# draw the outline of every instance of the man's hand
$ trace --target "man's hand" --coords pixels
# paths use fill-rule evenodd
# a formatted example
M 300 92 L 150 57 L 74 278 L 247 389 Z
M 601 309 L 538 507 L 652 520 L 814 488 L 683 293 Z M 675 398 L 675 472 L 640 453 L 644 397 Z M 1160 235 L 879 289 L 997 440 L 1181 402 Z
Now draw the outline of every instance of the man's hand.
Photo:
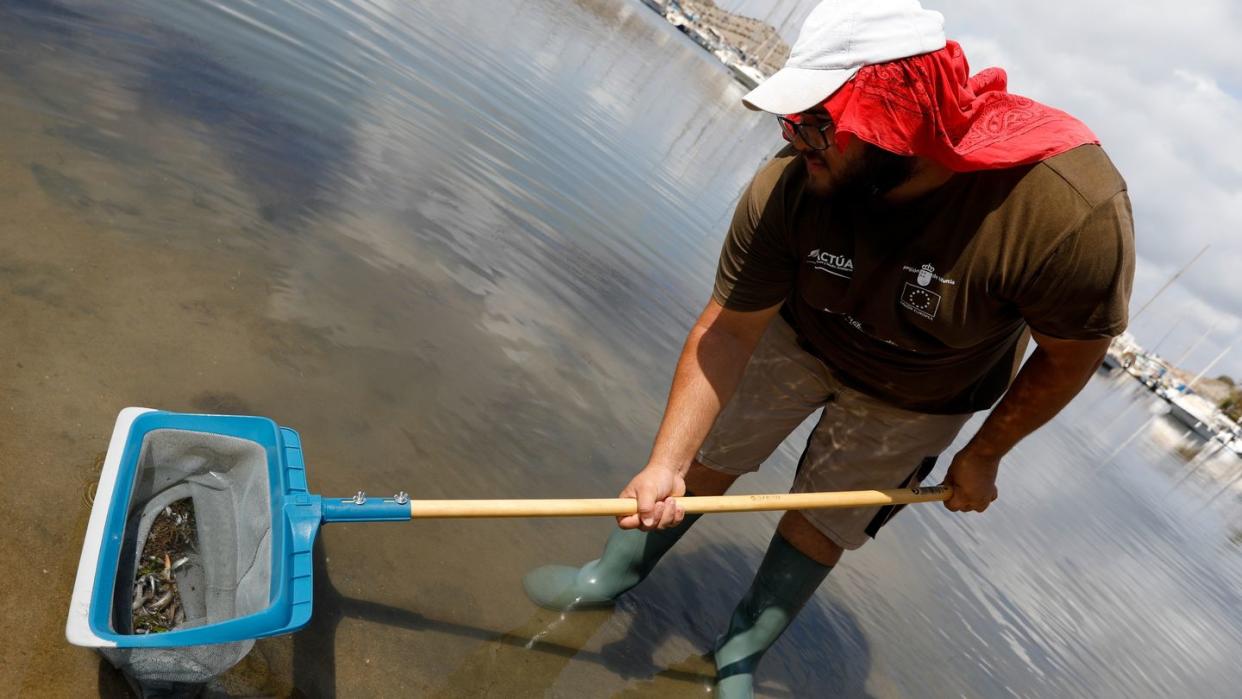
M 945 503 L 946 508 L 954 512 L 967 511 L 983 512 L 994 501 L 998 498 L 996 479 L 1000 461 L 999 457 L 984 456 L 972 451 L 969 446 L 955 454 L 943 483 L 953 487 L 953 494 Z
M 632 479 L 618 496 L 622 498 L 635 498 L 638 502 L 638 514 L 618 517 L 618 525 L 625 530 L 637 528 L 643 531 L 669 528 L 680 524 L 685 515 L 684 509 L 673 498 L 684 495 L 686 488 L 684 478 L 675 468 L 650 463 Z

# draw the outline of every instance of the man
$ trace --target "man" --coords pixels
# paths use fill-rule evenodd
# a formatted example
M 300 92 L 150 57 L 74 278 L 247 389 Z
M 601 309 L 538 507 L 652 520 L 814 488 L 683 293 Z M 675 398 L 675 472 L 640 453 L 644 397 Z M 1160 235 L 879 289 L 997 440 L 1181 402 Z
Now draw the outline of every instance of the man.
M 946 507 L 955 512 L 984 512 L 995 499 L 998 462 L 1014 445 L 1060 411 L 1081 389 L 1126 321 L 1133 266 L 1132 220 L 1124 183 L 1086 126 L 1066 114 L 1005 91 L 1005 73 L 993 68 L 971 78 L 960 46 L 944 39 L 941 16 L 910 0 L 828 0 L 811 12 L 784 68 L 745 97 L 746 106 L 777 114 L 788 147 L 760 169 L 739 203 L 723 248 L 711 300 L 688 335 L 650 460 L 620 494 L 637 499 L 639 514 L 621 518 L 601 558 L 580 568 L 548 565 L 527 575 L 525 586 L 534 601 L 553 608 L 606 604 L 641 581 L 694 521 L 677 504 L 678 495 L 721 495 L 740 474 L 755 470 L 806 416 L 824 409 L 798 465 L 794 492 L 904 487 L 919 484 L 974 411 L 994 409 L 967 445 L 953 456 L 944 482 L 954 488 Z M 895 513 L 895 508 L 791 511 L 784 515 L 752 585 L 716 645 L 717 691 L 721 696 L 750 696 L 756 663 L 847 550 L 857 549 Z M 1031 336 L 1037 347 L 1021 366 Z

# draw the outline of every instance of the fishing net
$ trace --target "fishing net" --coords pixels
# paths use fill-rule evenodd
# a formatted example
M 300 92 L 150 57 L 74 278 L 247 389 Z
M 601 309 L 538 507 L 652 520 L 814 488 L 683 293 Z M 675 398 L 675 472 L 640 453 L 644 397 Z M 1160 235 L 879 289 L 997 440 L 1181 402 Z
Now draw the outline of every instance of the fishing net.
M 156 519 L 174 502 L 189 498 L 193 505 L 195 546 L 175 570 L 169 572 L 183 611 L 176 630 L 221 622 L 262 611 L 269 606 L 271 574 L 271 501 L 266 450 L 256 442 L 218 434 L 159 428 L 147 433 L 141 446 L 113 596 L 112 623 L 117 633 L 135 633 L 135 582 L 144 548 Z M 253 646 L 253 639 L 228 643 L 174 648 L 99 648 L 100 652 L 145 694 L 168 693 L 179 685 L 202 685 L 237 664 Z

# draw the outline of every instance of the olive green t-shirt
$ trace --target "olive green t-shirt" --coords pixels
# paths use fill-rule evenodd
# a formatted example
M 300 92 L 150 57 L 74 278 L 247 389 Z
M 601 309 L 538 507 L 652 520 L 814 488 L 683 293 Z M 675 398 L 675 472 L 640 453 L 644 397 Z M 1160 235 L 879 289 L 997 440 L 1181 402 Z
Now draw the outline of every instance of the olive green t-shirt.
M 740 200 L 721 254 L 712 298 L 730 310 L 758 310 L 784 302 L 782 313 L 798 332 L 803 345 L 828 365 L 845 384 L 900 407 L 928 413 L 963 413 L 989 408 L 1007 389 L 1025 352 L 1030 329 L 1053 337 L 1080 340 L 1109 338 L 1124 331 L 1134 267 L 1132 214 L 1125 183 L 1101 148 L 1086 144 L 1028 167 L 955 174 L 946 184 L 915 201 L 896 206 L 870 206 L 805 192 L 805 164 L 787 148 L 759 170 Z

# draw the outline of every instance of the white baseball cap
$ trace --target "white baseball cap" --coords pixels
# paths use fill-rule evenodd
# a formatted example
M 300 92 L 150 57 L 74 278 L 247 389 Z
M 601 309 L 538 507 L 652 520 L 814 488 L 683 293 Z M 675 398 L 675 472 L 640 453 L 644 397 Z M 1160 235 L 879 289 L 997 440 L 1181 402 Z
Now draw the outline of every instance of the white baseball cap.
M 923 9 L 918 0 L 823 0 L 808 14 L 784 67 L 742 98 L 747 108 L 779 114 L 796 114 L 821 103 L 852 77 L 861 67 L 939 50 L 946 45 L 942 16 L 939 12 Z

